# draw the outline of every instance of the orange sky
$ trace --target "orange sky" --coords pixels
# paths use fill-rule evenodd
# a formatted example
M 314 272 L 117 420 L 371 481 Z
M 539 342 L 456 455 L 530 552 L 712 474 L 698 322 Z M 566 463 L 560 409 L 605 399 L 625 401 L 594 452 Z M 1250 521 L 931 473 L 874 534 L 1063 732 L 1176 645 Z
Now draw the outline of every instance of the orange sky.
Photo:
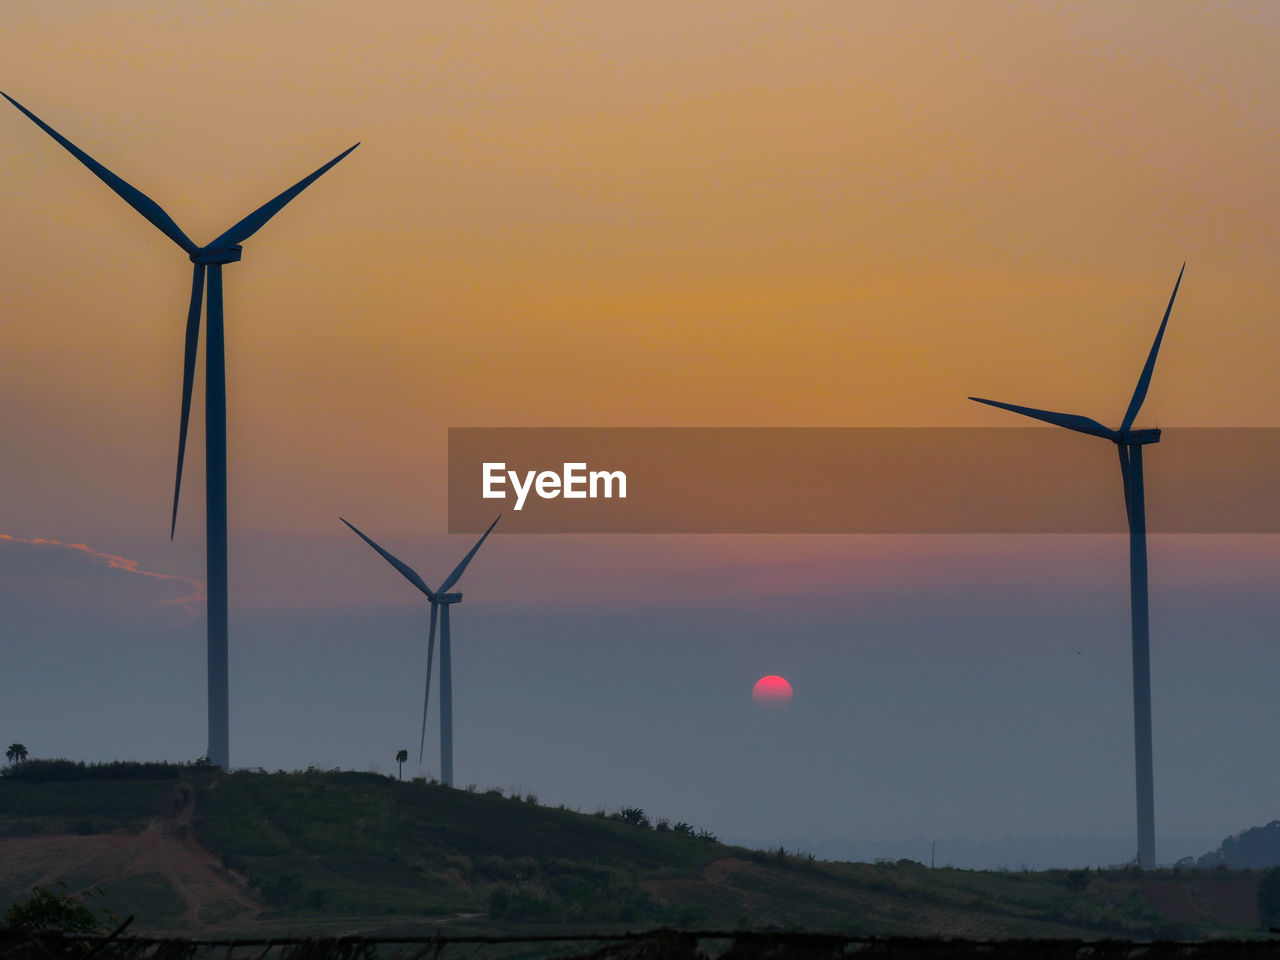
M 164 206 L 192 239 L 202 244 L 358 139 L 363 144 L 245 244 L 244 261 L 227 267 L 232 740 L 237 764 L 363 768 L 417 731 L 426 611 L 419 595 L 337 521 L 343 514 L 438 584 L 473 540 L 446 530 L 446 429 L 452 426 L 1024 426 L 1015 416 L 967 402 L 970 393 L 1120 421 L 1182 261 L 1188 266 L 1139 426 L 1279 426 L 1280 3 L 823 0 L 460 2 L 313 0 L 5 0 L 0 28 L 0 87 Z M 1124 537 L 503 537 L 501 526 L 468 571 L 457 627 L 460 782 L 536 787 L 546 803 L 634 805 L 777 848 L 774 823 L 803 822 L 813 836 L 1122 835 L 1132 824 L 1129 655 Z M 45 756 L 194 758 L 205 746 L 203 617 L 173 602 L 186 592 L 204 574 L 203 377 L 198 375 L 176 542 L 168 539 L 190 266 L 185 256 L 17 111 L 0 102 L 0 536 L 0 612 L 8 730 Z M 1216 837 L 1273 817 L 1280 773 L 1256 760 L 1272 748 L 1280 537 L 1152 537 L 1150 556 L 1154 674 L 1161 829 Z M 796 683 L 793 736 L 742 723 L 751 682 L 769 672 Z M 50 708 L 47 676 L 76 711 Z
M 972 391 L 1119 420 L 1181 261 L 1190 264 L 1143 418 L 1162 425 L 1278 425 L 1276 258 L 1280 10 L 1270 4 L 801 3 L 383 3 L 57 4 L 9 2 L 0 47 L 5 90 L 160 203 L 201 243 L 356 139 L 364 145 L 246 244 L 244 262 L 227 268 L 232 527 L 302 534 L 328 530 L 338 510 L 424 532 L 443 530 L 445 428 L 452 425 L 979 425 L 1008 421 L 963 400 Z M 172 479 L 188 269 L 185 256 L 7 104 L 1 115 L 0 429 L 7 463 L 0 490 L 10 534 L 77 537 L 164 524 Z M 202 541 L 200 380 L 181 529 Z

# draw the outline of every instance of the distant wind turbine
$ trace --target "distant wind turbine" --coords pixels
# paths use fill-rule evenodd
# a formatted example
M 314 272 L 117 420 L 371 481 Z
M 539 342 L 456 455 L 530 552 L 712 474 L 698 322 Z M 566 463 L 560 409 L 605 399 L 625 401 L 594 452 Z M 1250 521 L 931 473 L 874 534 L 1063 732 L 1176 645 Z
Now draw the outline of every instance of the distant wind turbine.
M 1052 412 L 975 397 L 970 399 L 1075 431 L 1110 440 L 1118 447 L 1130 537 L 1130 572 L 1132 651 L 1138 849 L 1138 863 L 1143 870 L 1155 868 L 1155 843 L 1149 641 L 1148 586 L 1144 485 L 1142 463 L 1142 446 L 1160 441 L 1160 429 L 1133 430 L 1132 426 L 1146 397 L 1160 346 L 1185 267 L 1184 263 L 1125 415 L 1118 430 L 1113 430 L 1092 419 L 1077 415 Z
M 439 616 L 441 632 L 440 721 L 441 782 L 447 786 L 453 786 L 452 707 L 450 628 L 449 607 L 462 601 L 462 592 L 448 592 L 459 580 L 484 541 L 500 519 L 500 514 L 436 591 L 432 591 L 418 573 L 387 551 L 344 518 L 340 519 L 427 597 L 430 603 L 430 616 L 427 664 L 422 724 L 420 739 L 420 764 L 423 758 L 437 618 Z
M 226 394 L 222 283 L 222 265 L 241 260 L 241 243 L 253 235 L 289 202 L 359 145 L 355 144 L 202 247 L 190 240 L 169 215 L 154 201 L 100 164 L 8 95 L 0 94 L 83 164 L 134 209 L 186 252 L 194 266 L 186 329 L 181 418 L 171 524 L 171 540 L 175 530 L 194 377 L 201 313 L 207 274 L 206 415 L 206 460 L 208 723 L 208 759 L 225 770 L 230 768 L 228 691 L 226 445 Z

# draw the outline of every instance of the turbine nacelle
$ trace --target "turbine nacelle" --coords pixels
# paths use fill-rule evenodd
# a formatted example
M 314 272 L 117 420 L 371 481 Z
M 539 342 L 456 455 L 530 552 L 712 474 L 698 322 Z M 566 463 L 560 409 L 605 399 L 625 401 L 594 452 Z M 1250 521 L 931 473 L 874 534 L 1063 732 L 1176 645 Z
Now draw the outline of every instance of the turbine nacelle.
M 1144 430 L 1132 430 L 1122 433 L 1115 442 L 1119 445 L 1128 446 L 1145 445 L 1159 442 L 1161 435 L 1160 429 L 1148 429 Z
M 452 593 L 436 594 L 432 601 L 439 604 L 453 604 L 460 603 L 464 595 L 460 592 L 450 592 Z
M 232 263 L 240 261 L 242 257 L 242 246 L 237 244 L 217 248 L 209 247 L 201 248 L 188 256 L 192 263 L 207 265 Z

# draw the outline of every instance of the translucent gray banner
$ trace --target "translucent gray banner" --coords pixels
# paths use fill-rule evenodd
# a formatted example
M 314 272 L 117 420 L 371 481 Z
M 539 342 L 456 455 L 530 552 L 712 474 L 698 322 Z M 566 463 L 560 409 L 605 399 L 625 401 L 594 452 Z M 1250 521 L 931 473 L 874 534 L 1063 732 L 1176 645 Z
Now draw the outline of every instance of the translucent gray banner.
M 449 433 L 449 532 L 479 532 L 503 512 L 503 533 L 1122 533 L 1128 530 L 1120 461 L 1114 442 L 1053 428 L 450 428 Z M 1147 529 L 1153 533 L 1280 533 L 1280 428 L 1171 428 L 1143 448 Z

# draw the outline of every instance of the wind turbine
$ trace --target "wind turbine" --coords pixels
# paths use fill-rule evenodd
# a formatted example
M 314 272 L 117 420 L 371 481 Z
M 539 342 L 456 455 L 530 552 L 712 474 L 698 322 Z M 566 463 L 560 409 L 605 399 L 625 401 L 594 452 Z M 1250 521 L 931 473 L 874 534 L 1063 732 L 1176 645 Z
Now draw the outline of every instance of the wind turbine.
M 1149 639 L 1147 551 L 1142 446 L 1159 442 L 1160 429 L 1133 430 L 1132 426 L 1146 397 L 1160 346 L 1185 267 L 1184 262 L 1158 331 L 1119 429 L 1113 430 L 1088 417 L 1047 411 L 975 397 L 969 399 L 1082 433 L 1110 440 L 1118 449 L 1129 529 L 1132 649 L 1138 860 L 1141 869 L 1155 868 L 1155 844 Z
M 171 527 L 171 540 L 175 531 L 196 359 L 201 312 L 207 278 L 206 406 L 206 500 L 207 558 L 208 758 L 215 766 L 230 769 L 228 687 L 226 449 L 226 394 L 222 283 L 222 265 L 241 260 L 241 244 L 261 228 L 290 201 L 359 145 L 355 144 L 202 247 L 190 240 L 160 205 L 103 166 L 2 91 L 3 96 L 113 190 L 121 198 L 187 253 L 194 267 L 186 329 L 181 416 Z
M 449 606 L 462 602 L 462 592 L 448 592 L 458 581 L 484 541 L 500 519 L 501 513 L 436 591 L 432 591 L 418 573 L 387 551 L 344 518 L 339 518 L 427 597 L 430 603 L 430 616 L 427 665 L 420 747 L 420 764 L 424 753 L 425 737 L 437 618 L 439 617 L 441 633 L 440 722 L 441 782 L 448 787 L 453 785 L 451 658 Z

